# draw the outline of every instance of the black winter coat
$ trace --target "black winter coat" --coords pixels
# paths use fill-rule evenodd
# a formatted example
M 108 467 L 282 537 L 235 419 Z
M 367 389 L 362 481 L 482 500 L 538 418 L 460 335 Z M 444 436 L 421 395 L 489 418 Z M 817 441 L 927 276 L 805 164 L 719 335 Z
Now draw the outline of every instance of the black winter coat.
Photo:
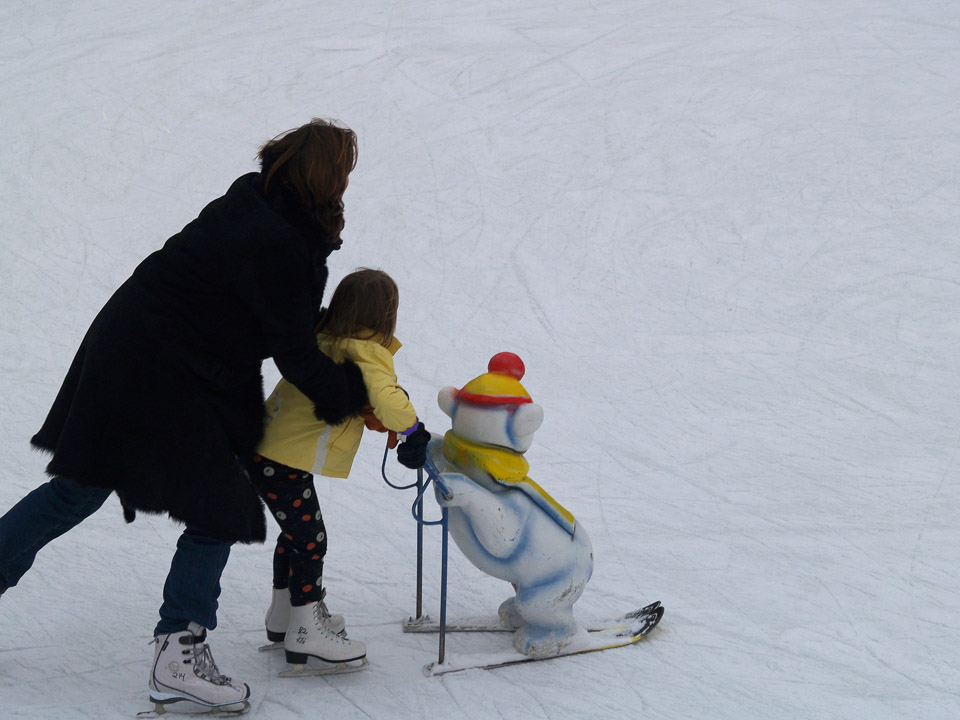
M 334 424 L 357 411 L 368 402 L 358 367 L 336 364 L 318 350 L 314 328 L 327 276 L 326 257 L 332 249 L 308 214 L 281 189 L 265 196 L 258 172 L 237 179 L 225 195 L 209 204 L 189 225 L 144 260 L 101 310 L 86 334 L 43 426 L 30 442 L 36 447 L 54 453 L 47 472 L 116 491 L 125 509 L 164 513 L 202 532 L 229 541 L 264 541 L 265 525 L 261 502 L 236 458 L 253 453 L 263 432 L 262 360 L 272 355 L 282 375 L 314 401 L 318 417 Z

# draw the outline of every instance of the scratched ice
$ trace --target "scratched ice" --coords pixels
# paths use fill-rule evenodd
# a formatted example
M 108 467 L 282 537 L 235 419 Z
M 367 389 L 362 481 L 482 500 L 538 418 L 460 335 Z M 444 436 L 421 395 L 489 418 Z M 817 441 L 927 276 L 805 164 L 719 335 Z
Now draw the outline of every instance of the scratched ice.
M 302 3 L 298 2 L 86 2 L 6 3 L 0 11 L 0 168 L 0 510 L 43 481 L 44 458 L 28 446 L 91 319 L 133 267 L 253 164 L 258 143 L 313 116 L 337 117 L 360 134 L 360 161 L 347 193 L 346 245 L 332 260 L 331 284 L 358 266 L 383 267 L 401 282 L 398 372 L 429 426 L 444 427 L 436 391 L 470 378 L 495 351 L 516 351 L 528 365 L 524 383 L 546 414 L 529 459 L 541 483 L 590 530 L 597 564 L 576 612 L 585 621 L 660 599 L 668 609 L 658 630 L 635 647 L 508 669 L 425 678 L 420 667 L 436 658 L 435 637 L 401 634 L 400 619 L 415 612 L 415 534 L 409 494 L 388 489 L 379 478 L 381 438 L 367 438 L 348 481 L 317 481 L 329 533 L 328 604 L 370 648 L 367 671 L 334 678 L 277 679 L 284 658 L 256 652 L 269 593 L 269 548 L 237 547 L 227 568 L 213 650 L 222 670 L 251 683 L 254 718 L 712 718 L 954 718 L 960 716 L 960 530 L 956 519 L 960 498 L 960 260 L 955 236 L 960 223 L 960 4 L 922 1 L 817 3 L 732 0 L 653 3 L 624 0 Z M 33 571 L 0 600 L 0 702 L 4 718 L 129 718 L 145 707 L 150 635 L 178 528 L 164 518 L 144 517 L 127 527 L 113 499 L 96 516 L 43 551 Z M 493 613 L 505 589 L 450 549 L 450 615 Z M 426 611 L 436 614 L 439 583 L 439 531 L 426 531 Z M 450 653 L 498 652 L 509 635 L 448 636 Z M 413 479 L 391 460 L 393 480 Z

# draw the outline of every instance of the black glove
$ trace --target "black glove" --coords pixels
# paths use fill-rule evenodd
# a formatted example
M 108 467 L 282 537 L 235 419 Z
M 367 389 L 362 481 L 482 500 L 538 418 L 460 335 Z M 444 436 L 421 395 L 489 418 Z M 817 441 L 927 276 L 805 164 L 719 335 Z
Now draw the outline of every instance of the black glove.
M 397 458 L 400 463 L 406 467 L 412 469 L 417 469 L 422 467 L 425 462 L 427 445 L 431 439 L 431 435 L 425 428 L 422 421 L 415 430 L 397 447 Z

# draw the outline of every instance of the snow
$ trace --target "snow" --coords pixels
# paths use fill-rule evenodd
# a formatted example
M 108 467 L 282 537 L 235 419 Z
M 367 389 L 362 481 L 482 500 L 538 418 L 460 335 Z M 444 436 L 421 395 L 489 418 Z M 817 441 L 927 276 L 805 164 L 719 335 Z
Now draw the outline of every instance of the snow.
M 824 718 L 954 718 L 960 716 L 960 574 L 958 570 L 960 474 L 960 263 L 955 236 L 960 220 L 960 5 L 932 0 L 818 2 L 575 0 L 314 3 L 283 0 L 170 3 L 53 0 L 0 6 L 0 75 L 4 140 L 0 147 L 0 511 L 41 482 L 46 458 L 28 449 L 90 320 L 137 263 L 253 166 L 259 143 L 314 116 L 335 117 L 358 131 L 361 157 L 347 192 L 346 246 L 331 259 L 332 283 L 359 265 L 382 267 L 402 288 L 397 369 L 429 428 L 447 429 L 435 393 L 479 375 L 498 350 L 516 351 L 527 365 L 524 384 L 546 415 L 528 456 L 531 476 L 574 513 L 593 538 L 597 567 L 576 609 L 586 619 L 661 600 L 667 609 L 660 627 L 635 647 L 504 669 L 425 678 L 420 668 L 436 658 L 436 638 L 400 633 L 400 619 L 415 612 L 415 534 L 410 493 L 391 490 L 379 479 L 382 439 L 367 438 L 348 481 L 317 480 L 330 538 L 326 575 L 331 610 L 346 613 L 351 635 L 368 643 L 370 668 L 348 676 L 285 680 L 283 656 L 256 652 L 269 595 L 269 546 L 237 547 L 225 572 L 219 626 L 210 639 L 221 669 L 252 684 L 252 718 Z M 4 718 L 128 718 L 147 707 L 146 681 L 160 592 L 179 529 L 165 518 L 143 517 L 127 527 L 114 498 L 97 514 L 43 551 L 31 572 L 0 600 L 0 704 Z M 509 591 L 450 548 L 450 616 L 492 613 Z M 435 615 L 439 584 L 439 530 L 426 530 L 425 608 Z M 499 652 L 507 635 L 448 635 L 448 653 Z M 391 459 L 392 480 L 412 479 Z

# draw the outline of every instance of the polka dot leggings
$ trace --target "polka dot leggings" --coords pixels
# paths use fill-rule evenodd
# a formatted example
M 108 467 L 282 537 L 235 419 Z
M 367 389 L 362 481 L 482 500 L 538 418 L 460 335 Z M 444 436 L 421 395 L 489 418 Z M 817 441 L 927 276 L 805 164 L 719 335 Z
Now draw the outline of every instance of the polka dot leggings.
M 300 606 L 322 599 L 322 581 L 323 561 L 327 548 L 326 531 L 316 495 L 312 474 L 295 469 L 259 456 L 253 456 L 247 463 L 247 469 L 251 480 L 281 528 L 273 558 L 273 587 L 279 589 L 289 587 L 292 606 Z

